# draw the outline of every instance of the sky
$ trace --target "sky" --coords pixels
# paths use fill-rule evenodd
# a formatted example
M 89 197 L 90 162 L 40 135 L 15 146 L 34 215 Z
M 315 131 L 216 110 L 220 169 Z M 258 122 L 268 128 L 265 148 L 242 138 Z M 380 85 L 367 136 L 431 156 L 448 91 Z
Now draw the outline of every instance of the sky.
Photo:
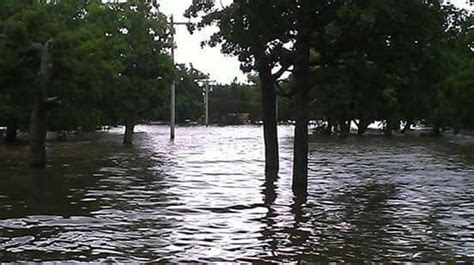
M 246 75 L 241 72 L 237 58 L 228 56 L 222 54 L 219 47 L 213 48 L 207 47 L 201 48 L 201 42 L 208 39 L 211 34 L 218 29 L 214 27 L 210 27 L 200 32 L 195 32 L 192 36 L 188 31 L 185 26 L 177 26 L 175 39 L 177 47 L 176 53 L 176 62 L 188 64 L 192 63 L 195 68 L 210 75 L 212 79 L 220 83 L 231 83 L 236 77 L 240 81 L 246 81 Z M 187 22 L 188 20 L 182 15 L 192 2 L 192 0 L 159 0 L 161 12 L 168 16 L 173 15 L 176 22 Z M 460 7 L 472 9 L 474 8 L 468 4 L 474 0 L 450 0 L 450 2 Z M 233 0 L 217 0 L 219 4 L 228 5 Z
M 207 28 L 199 32 L 195 32 L 192 36 L 188 31 L 186 26 L 176 26 L 176 31 L 175 40 L 177 47 L 175 53 L 176 63 L 192 63 L 195 68 L 205 73 L 209 73 L 212 79 L 220 83 L 231 83 L 236 77 L 240 81 L 246 81 L 246 75 L 241 72 L 239 62 L 235 57 L 225 56 L 220 52 L 220 47 L 213 48 L 207 47 L 201 48 L 201 42 L 208 39 L 213 32 L 217 31 L 216 27 Z M 192 2 L 192 0 L 159 0 L 161 12 L 168 16 L 173 15 L 176 22 L 187 22 L 188 20 L 182 15 Z M 233 0 L 221 0 L 223 6 L 229 3 Z

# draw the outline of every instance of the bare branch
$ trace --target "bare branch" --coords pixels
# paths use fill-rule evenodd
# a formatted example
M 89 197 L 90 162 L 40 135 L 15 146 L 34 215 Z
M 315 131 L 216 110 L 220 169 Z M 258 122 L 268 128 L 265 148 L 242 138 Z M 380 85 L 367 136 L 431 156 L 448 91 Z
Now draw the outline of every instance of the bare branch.
M 53 44 L 54 40 L 52 38 L 48 40 L 45 45 L 45 48 L 49 49 L 52 44 Z
M 281 67 L 276 73 L 272 74 L 273 78 L 276 80 L 282 76 L 285 72 L 289 71 L 289 69 L 291 66 L 291 64 L 287 63 L 289 64 L 282 65 Z
M 48 97 L 50 98 L 46 98 L 44 102 L 47 103 L 53 103 L 57 102 L 58 103 L 60 102 L 58 97 Z
M 27 51 L 34 50 L 38 51 L 42 51 L 44 48 L 49 49 L 53 42 L 53 39 L 49 39 L 45 44 L 43 44 L 39 42 L 35 42 L 30 45 L 26 50 Z

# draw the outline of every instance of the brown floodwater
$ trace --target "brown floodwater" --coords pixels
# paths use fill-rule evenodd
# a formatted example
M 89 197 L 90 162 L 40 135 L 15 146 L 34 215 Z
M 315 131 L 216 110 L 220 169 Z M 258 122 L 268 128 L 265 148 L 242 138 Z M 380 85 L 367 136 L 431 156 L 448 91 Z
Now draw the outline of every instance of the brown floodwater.
M 110 262 L 206 262 L 233 261 L 245 262 L 340 261 L 474 261 L 474 150 L 449 144 L 441 140 L 407 137 L 388 139 L 381 137 L 350 138 L 346 139 L 313 137 L 310 144 L 310 170 L 308 195 L 294 197 L 291 191 L 291 163 L 292 127 L 279 127 L 281 148 L 281 174 L 273 185 L 265 184 L 262 138 L 262 128 L 255 126 L 178 128 L 176 142 L 169 143 L 167 126 L 138 126 L 135 146 L 122 146 L 120 129 L 101 134 L 93 141 L 54 143 L 48 145 L 50 164 L 45 170 L 31 170 L 25 164 L 27 148 L 0 146 L 0 261 L 87 261 Z

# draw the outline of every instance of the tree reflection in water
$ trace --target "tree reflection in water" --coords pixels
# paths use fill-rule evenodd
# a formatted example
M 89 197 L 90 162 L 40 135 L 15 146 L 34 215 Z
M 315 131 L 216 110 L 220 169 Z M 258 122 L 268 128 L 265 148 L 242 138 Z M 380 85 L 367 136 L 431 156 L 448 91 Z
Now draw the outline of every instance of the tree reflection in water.
M 371 260 L 382 261 L 397 261 L 464 260 L 472 255 L 473 169 L 453 146 L 407 138 L 388 140 L 384 138 L 314 139 L 310 145 L 311 155 L 308 194 L 292 194 L 291 182 L 292 127 L 281 127 L 282 168 L 279 177 L 260 174 L 264 168 L 261 129 L 257 126 L 215 127 L 191 127 L 178 129 L 179 137 L 173 145 L 168 140 L 168 128 L 159 126 L 138 126 L 135 146 L 125 147 L 121 144 L 121 129 L 102 135 L 96 142 L 50 143 L 51 166 L 42 171 L 31 171 L 22 163 L 27 153 L 23 147 L 0 148 L 0 261 L 37 261 L 184 262 L 248 261 L 253 262 L 292 262 L 335 261 L 358 262 Z

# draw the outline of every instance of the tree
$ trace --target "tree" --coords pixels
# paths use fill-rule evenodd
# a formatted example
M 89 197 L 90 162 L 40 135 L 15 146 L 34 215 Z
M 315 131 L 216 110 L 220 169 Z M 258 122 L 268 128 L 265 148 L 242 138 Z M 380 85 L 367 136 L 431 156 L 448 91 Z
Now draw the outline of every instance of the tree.
M 20 127 L 28 127 L 27 124 L 30 101 L 28 96 L 31 83 L 35 78 L 37 70 L 34 69 L 35 61 L 25 57 L 26 52 L 26 48 L 29 44 L 24 42 L 16 33 L 15 27 L 20 26 L 14 24 L 12 18 L 25 9 L 24 3 L 19 1 L 6 1 L 1 2 L 0 35 L 0 123 L 7 127 L 6 137 L 5 139 L 7 143 L 12 143 L 16 141 L 17 131 Z
M 437 88 L 437 93 L 430 107 L 428 121 L 434 124 L 435 132 L 439 132 L 440 127 L 449 126 L 453 128 L 455 133 L 462 129 L 474 129 L 474 103 L 473 99 L 474 91 L 474 73 L 473 75 L 474 63 L 473 57 L 474 49 L 474 34 L 472 28 L 474 18 L 473 13 L 447 5 L 444 10 L 445 17 L 444 26 L 445 31 L 440 46 L 442 51 L 439 57 L 440 65 L 443 75 L 443 80 Z
M 143 0 L 134 0 L 129 2 L 115 4 L 118 14 L 117 26 L 115 34 L 121 34 L 120 38 L 124 38 L 125 44 L 119 55 L 125 67 L 119 74 L 115 95 L 113 100 L 120 103 L 115 111 L 121 122 L 125 124 L 124 144 L 132 144 L 134 128 L 138 120 L 146 118 L 157 107 L 157 102 L 161 101 L 160 92 L 169 86 L 174 74 L 174 68 L 169 55 L 165 52 L 168 46 L 171 30 L 164 15 L 156 11 L 156 3 Z
M 276 113 L 276 98 L 275 85 L 280 77 L 287 71 L 289 66 L 289 55 L 285 46 L 290 40 L 290 33 L 288 29 L 288 19 L 290 15 L 287 11 L 288 1 L 272 1 L 268 0 L 252 1 L 237 0 L 220 11 L 211 1 L 207 2 L 196 1 L 187 11 L 185 15 L 189 17 L 197 17 L 201 12 L 205 15 L 199 24 L 200 28 L 213 24 L 217 24 L 220 30 L 213 35 L 207 44 L 214 46 L 221 44 L 223 53 L 234 55 L 238 57 L 241 63 L 241 69 L 245 72 L 257 71 L 261 81 L 261 93 L 264 130 L 265 154 L 265 170 L 268 180 L 274 180 L 279 170 L 279 162 L 277 128 Z M 266 13 L 266 19 L 262 19 L 261 14 Z
M 324 14 L 332 14 L 318 31 L 322 37 L 314 51 L 314 60 L 321 62 L 313 71 L 316 76 L 314 80 L 318 108 L 322 112 L 318 116 L 327 119 L 329 124 L 339 123 L 341 135 L 348 135 L 351 121 L 355 121 L 358 126 L 358 133 L 363 134 L 370 123 L 376 120 L 384 121 L 386 125 L 385 131 L 388 136 L 403 119 L 408 124 L 427 116 L 429 103 L 435 94 L 437 84 L 440 80 L 440 66 L 438 41 L 442 33 L 442 15 L 439 4 L 435 1 L 352 1 L 354 2 L 332 3 L 331 11 Z
M 176 99 L 176 117 L 178 122 L 186 122 L 186 120 L 198 121 L 204 114 L 203 88 L 204 82 L 209 81 L 209 76 L 196 69 L 191 65 L 188 67 L 184 65 L 178 65 L 176 75 L 177 82 L 176 83 L 176 90 L 178 91 Z M 163 113 L 167 113 L 165 110 Z M 169 98 L 167 93 L 166 96 Z
M 39 54 L 39 70 L 35 84 L 35 88 L 31 91 L 32 99 L 32 106 L 29 127 L 30 156 L 29 161 L 30 165 L 34 166 L 43 167 L 46 163 L 46 152 L 45 148 L 46 128 L 46 121 L 49 110 L 48 109 L 54 98 L 50 97 L 51 93 L 51 79 L 53 64 L 52 46 L 53 38 L 65 30 L 65 26 L 60 17 L 54 17 L 48 8 L 48 4 L 41 2 L 34 2 L 29 4 L 25 4 L 19 3 L 17 11 L 12 14 L 4 23 L 4 29 L 6 41 L 11 48 L 17 53 L 31 51 L 30 54 L 35 53 Z

